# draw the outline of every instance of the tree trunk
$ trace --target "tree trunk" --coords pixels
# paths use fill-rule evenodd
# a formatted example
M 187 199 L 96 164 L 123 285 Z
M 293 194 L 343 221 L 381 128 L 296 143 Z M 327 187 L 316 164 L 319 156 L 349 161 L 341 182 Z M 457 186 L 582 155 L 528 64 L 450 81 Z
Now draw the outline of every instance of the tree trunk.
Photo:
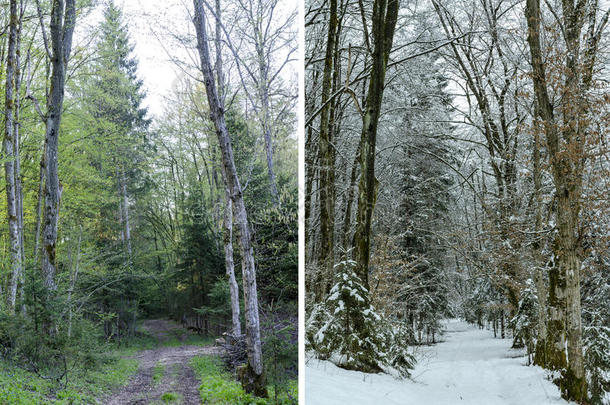
M 334 194 L 334 164 L 331 134 L 330 112 L 331 108 L 328 102 L 332 86 L 332 77 L 335 53 L 336 32 L 338 24 L 337 5 L 337 0 L 330 0 L 330 13 L 322 85 L 321 103 L 323 107 L 320 113 L 320 126 L 318 156 L 319 166 L 319 197 L 318 201 L 320 209 L 320 244 L 317 276 L 315 282 L 315 300 L 320 303 L 325 297 L 328 291 L 327 285 L 332 274 L 334 258 L 334 224 L 335 218 L 334 211 L 335 207 Z
M 66 68 L 72 45 L 72 38 L 75 22 L 75 0 L 58 0 L 54 0 L 52 5 L 50 29 L 52 49 L 52 68 L 50 93 L 47 99 L 46 134 L 46 175 L 45 190 L 42 262 L 42 269 L 45 286 L 49 292 L 56 290 L 55 276 L 56 272 L 56 249 L 60 194 L 60 186 L 58 176 L 58 141 L 63 104 Z
M 241 336 L 240 312 L 239 295 L 238 285 L 236 281 L 234 269 L 233 250 L 232 237 L 233 239 L 233 216 L 231 195 L 228 186 L 225 186 L 225 200 L 224 223 L 224 247 L 226 272 L 228 279 L 230 291 L 232 315 L 232 332 L 233 336 Z M 223 172 L 223 178 L 226 178 L 224 171 Z
M 18 226 L 18 233 L 20 252 L 20 262 L 18 294 L 21 300 L 21 312 L 24 317 L 26 315 L 25 296 L 24 292 L 25 286 L 25 252 L 24 229 L 23 192 L 21 173 L 20 140 L 21 117 L 20 119 L 21 109 L 21 100 L 20 93 L 22 80 L 20 54 L 21 56 L 21 35 L 23 23 L 24 7 L 23 0 L 20 5 L 19 21 L 17 31 L 15 59 L 16 64 L 15 73 L 15 90 L 16 94 L 14 108 L 14 129 L 13 133 L 15 161 L 15 194 L 17 206 Z
M 225 258 L 225 266 L 228 279 L 231 299 L 232 321 L 232 332 L 233 336 L 242 336 L 240 317 L 239 291 L 235 276 L 234 265 L 233 238 L 233 206 L 231 198 L 231 192 L 229 188 L 226 173 L 222 165 L 221 172 L 225 194 L 225 200 L 223 220 L 224 231 L 223 234 L 223 239 Z M 215 69 L 217 76 L 219 99 L 219 104 L 224 106 L 224 97 L 225 93 L 223 67 L 222 65 L 221 36 L 222 29 L 221 18 L 222 6 L 221 8 L 220 0 L 216 0 L 215 5 L 216 18 L 215 25 L 215 45 L 216 56 Z M 216 180 L 216 171 L 213 176 Z M 202 158 L 204 157 L 202 152 Z
M 7 214 L 10 244 L 11 272 L 7 294 L 7 304 L 10 312 L 14 314 L 18 285 L 22 266 L 19 227 L 17 180 L 15 176 L 17 154 L 15 148 L 15 126 L 14 121 L 15 101 L 20 95 L 14 94 L 17 79 L 15 73 L 17 61 L 16 52 L 18 23 L 17 0 L 10 0 L 10 16 L 7 60 L 6 65 L 6 77 L 4 123 L 4 140 L 3 144 L 5 163 L 5 171 L 7 202 Z
M 586 114 L 586 92 L 591 83 L 588 72 L 594 66 L 579 66 L 580 40 L 584 13 L 582 7 L 586 7 L 586 2 L 576 4 L 567 0 L 562 2 L 564 38 L 567 50 L 564 71 L 564 82 L 561 87 L 561 101 L 557 115 L 550 100 L 540 37 L 540 0 L 527 0 L 525 13 L 529 30 L 528 37 L 533 75 L 533 81 L 538 113 L 543 122 L 557 200 L 556 221 L 557 234 L 554 245 L 555 261 L 552 265 L 549 276 L 549 300 L 548 339 L 545 359 L 548 367 L 564 370 L 560 387 L 565 397 L 583 403 L 587 403 L 587 391 L 582 349 L 580 277 L 581 259 L 579 255 L 580 249 L 580 201 L 582 194 L 583 163 L 587 128 L 583 118 Z M 596 43 L 589 43 L 589 50 L 596 51 Z M 586 80 L 582 83 L 579 76 L 584 70 Z M 566 360 L 565 345 L 566 338 L 568 355 Z
M 122 216 L 124 223 L 124 232 L 128 258 L 131 264 L 132 251 L 131 240 L 131 230 L 129 214 L 129 204 L 127 190 L 125 173 L 123 168 L 121 172 L 121 188 L 122 208 L 123 213 Z
M 214 123 L 222 155 L 222 159 L 233 206 L 235 222 L 237 226 L 241 252 L 246 325 L 246 337 L 248 357 L 248 366 L 244 373 L 249 375 L 247 379 L 250 384 L 244 384 L 247 391 L 252 392 L 257 396 L 267 397 L 261 345 L 255 265 L 249 225 L 241 188 L 234 161 L 230 135 L 227 129 L 224 114 L 217 92 L 210 61 L 205 15 L 202 0 L 194 0 L 194 23 L 197 34 L 197 40 L 198 48 L 211 118 Z
M 352 208 L 354 197 L 355 192 L 355 188 L 357 177 L 358 164 L 360 157 L 360 143 L 356 152 L 356 154 L 352 166 L 348 191 L 348 194 L 346 200 L 346 206 L 344 220 L 342 228 L 343 248 L 347 253 L 350 238 L 349 237 L 350 230 L 350 226 L 352 219 Z
M 368 277 L 370 254 L 370 241 L 372 218 L 377 195 L 378 183 L 375 174 L 376 138 L 385 82 L 385 76 L 387 64 L 392 45 L 399 5 L 399 0 L 375 0 L 373 7 L 372 28 L 374 47 L 372 58 L 372 65 L 362 129 L 360 144 L 360 180 L 358 190 L 358 203 L 356 231 L 354 237 L 354 258 L 356 262 L 356 273 L 361 279 L 365 287 L 369 288 Z
M 44 204 L 44 189 L 46 166 L 46 146 L 47 148 L 46 141 L 44 143 L 42 156 L 41 157 L 39 173 L 39 181 L 38 196 L 36 208 L 35 242 L 34 253 L 34 266 L 38 265 L 38 263 L 40 252 L 41 223 L 42 219 L 42 211 Z

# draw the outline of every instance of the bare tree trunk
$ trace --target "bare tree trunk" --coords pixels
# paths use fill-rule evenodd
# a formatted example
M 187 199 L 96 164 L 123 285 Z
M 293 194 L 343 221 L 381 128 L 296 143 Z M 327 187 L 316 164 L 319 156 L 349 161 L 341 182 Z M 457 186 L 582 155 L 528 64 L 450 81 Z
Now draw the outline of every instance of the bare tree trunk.
M 40 246 L 41 226 L 42 214 L 44 195 L 44 183 L 46 168 L 46 150 L 47 146 L 45 141 L 44 143 L 42 156 L 41 157 L 39 173 L 39 183 L 38 196 L 36 208 L 36 217 L 35 236 L 34 259 L 34 266 L 38 265 L 38 261 L 40 253 Z
M 332 77 L 335 53 L 335 46 L 338 21 L 338 11 L 337 0 L 330 0 L 330 13 L 327 37 L 324 69 L 323 74 L 321 103 L 323 107 L 320 114 L 320 128 L 318 153 L 319 167 L 319 193 L 320 221 L 320 247 L 318 259 L 318 276 L 315 282 L 315 300 L 321 303 L 328 291 L 327 285 L 331 276 L 334 262 L 334 223 L 335 219 L 334 172 L 333 148 L 331 136 L 330 109 L 329 99 L 332 86 Z
M 228 278 L 231 299 L 232 321 L 232 335 L 237 336 L 242 336 L 240 317 L 239 289 L 236 281 L 234 267 L 233 238 L 233 206 L 231 198 L 231 190 L 229 189 L 226 172 L 223 165 L 221 171 L 225 193 L 224 222 L 224 232 L 223 239 L 224 245 L 226 273 Z M 220 0 L 216 0 L 215 5 L 216 12 L 215 27 L 215 45 L 216 57 L 215 68 L 217 75 L 217 79 L 220 105 L 224 107 L 224 96 L 225 92 L 222 60 L 221 37 L 222 33 L 221 16 L 222 9 L 221 8 Z
M 546 367 L 545 349 L 547 342 L 547 293 L 548 289 L 544 279 L 544 272 L 545 268 L 541 253 L 542 245 L 540 232 L 542 228 L 542 204 L 541 183 L 542 177 L 541 166 L 539 126 L 538 114 L 536 110 L 534 121 L 533 170 L 534 192 L 535 216 L 534 241 L 532 244 L 532 255 L 535 267 L 534 272 L 534 279 L 536 287 L 538 300 L 538 313 L 537 334 L 536 347 L 534 353 L 534 364 Z
M 205 15 L 202 0 L 194 0 L 194 23 L 197 34 L 197 40 L 198 48 L 211 118 L 214 123 L 222 155 L 223 164 L 226 173 L 227 183 L 231 193 L 235 220 L 238 230 L 241 251 L 246 325 L 246 337 L 248 357 L 248 366 L 242 370 L 242 384 L 247 392 L 253 392 L 256 396 L 267 397 L 262 355 L 258 306 L 255 265 L 249 225 L 241 188 L 234 161 L 230 135 L 227 129 L 224 114 L 218 95 L 210 61 Z
M 239 294 L 238 285 L 236 281 L 234 269 L 233 250 L 232 238 L 233 236 L 233 216 L 231 195 L 228 186 L 225 186 L 225 200 L 224 223 L 224 246 L 226 271 L 229 283 L 231 301 L 232 317 L 232 334 L 235 336 L 241 336 L 242 332 L 241 330 L 240 315 Z M 223 172 L 223 177 L 227 177 Z
M 370 242 L 372 218 L 377 195 L 378 183 L 375 174 L 376 138 L 385 82 L 385 76 L 387 64 L 392 45 L 399 5 L 399 0 L 375 0 L 373 7 L 372 26 L 372 31 L 374 46 L 372 57 L 372 67 L 370 78 L 365 111 L 364 111 L 362 131 L 360 143 L 360 179 L 358 191 L 358 206 L 356 231 L 354 237 L 354 258 L 356 262 L 356 272 L 367 289 L 369 288 L 368 277 L 370 254 Z
M 350 181 L 348 190 L 348 194 L 346 200 L 346 206 L 344 219 L 342 228 L 343 248 L 347 253 L 347 249 L 348 251 L 350 240 L 349 236 L 350 230 L 350 226 L 352 219 L 352 207 L 354 198 L 356 181 L 357 179 L 357 174 L 360 151 L 360 143 L 356 152 L 356 153 L 352 167 L 350 177 Z
M 588 128 L 585 117 L 588 109 L 586 94 L 592 82 L 593 62 L 599 36 L 591 35 L 584 53 L 584 64 L 578 60 L 581 55 L 580 40 L 586 6 L 592 7 L 586 1 L 575 4 L 570 0 L 562 1 L 562 26 L 566 49 L 565 63 L 562 67 L 564 81 L 561 85 L 561 102 L 556 109 L 550 101 L 540 36 L 541 15 L 540 0 L 527 0 L 525 14 L 529 30 L 527 38 L 533 71 L 533 82 L 538 114 L 543 121 L 557 201 L 556 220 L 557 234 L 553 249 L 556 262 L 552 264 L 549 276 L 549 316 L 547 330 L 549 340 L 545 354 L 547 367 L 563 369 L 563 376 L 560 387 L 565 397 L 583 403 L 587 403 L 587 386 L 584 370 L 582 345 L 580 277 L 581 263 L 580 250 L 580 200 L 582 196 L 583 165 Z M 595 18 L 596 7 L 592 8 L 590 32 L 595 33 Z M 597 31 L 601 31 L 606 23 L 607 19 L 600 23 Z M 564 348 L 567 339 L 567 360 Z
M 56 250 L 60 195 L 60 186 L 58 176 L 58 141 L 64 95 L 66 68 L 72 45 L 72 39 L 76 17 L 75 12 L 75 0 L 54 0 L 52 6 L 50 27 L 52 50 L 52 69 L 50 93 L 47 100 L 46 135 L 46 171 L 43 238 L 42 270 L 44 277 L 44 282 L 47 290 L 52 291 L 56 290 L 55 276 L 56 272 Z
M 22 79 L 21 72 L 21 35 L 25 8 L 22 0 L 20 1 L 19 21 L 17 31 L 15 58 L 16 65 L 15 72 L 15 89 L 16 93 L 14 109 L 14 132 L 13 136 L 14 142 L 15 168 L 15 194 L 17 206 L 18 226 L 18 233 L 20 252 L 20 262 L 18 294 L 21 300 L 21 311 L 22 315 L 26 315 L 25 297 L 24 293 L 25 283 L 25 260 L 24 227 L 23 193 L 20 161 L 21 163 L 20 150 L 20 127 L 21 99 L 20 95 Z
M 21 270 L 21 252 L 19 230 L 19 221 L 17 195 L 17 187 L 15 175 L 16 171 L 15 131 L 14 118 L 15 100 L 19 96 L 14 94 L 16 82 L 15 71 L 17 62 L 16 51 L 18 25 L 17 0 L 10 0 L 10 14 L 8 48 L 6 67 L 5 105 L 4 118 L 4 140 L 3 144 L 5 163 L 5 171 L 7 202 L 7 214 L 10 244 L 11 270 L 7 295 L 7 304 L 10 312 L 14 314 L 19 279 Z

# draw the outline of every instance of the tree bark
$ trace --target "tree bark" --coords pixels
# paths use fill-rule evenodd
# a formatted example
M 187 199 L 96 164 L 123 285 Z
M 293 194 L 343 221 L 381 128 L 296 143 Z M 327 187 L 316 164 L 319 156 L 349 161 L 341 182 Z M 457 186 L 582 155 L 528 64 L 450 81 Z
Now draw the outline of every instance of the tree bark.
M 378 183 L 375 174 L 376 138 L 385 82 L 385 76 L 387 64 L 392 45 L 399 7 L 399 0 L 375 0 L 373 5 L 372 32 L 374 47 L 372 58 L 372 65 L 364 115 L 360 144 L 360 178 L 358 190 L 358 203 L 356 231 L 354 237 L 354 258 L 356 262 L 356 273 L 361 279 L 368 290 L 369 286 L 368 279 L 370 253 L 370 241 L 372 218 L 377 195 Z
M 336 34 L 338 25 L 337 0 L 330 0 L 330 15 L 326 46 L 325 61 L 323 73 L 321 103 L 323 107 L 320 114 L 320 128 L 318 153 L 319 169 L 319 201 L 320 217 L 320 246 L 318 258 L 318 275 L 315 285 L 315 300 L 320 303 L 328 292 L 328 286 L 334 263 L 334 226 L 335 216 L 334 169 L 333 148 L 331 136 L 330 109 L 329 99 L 332 85 L 332 77 L 335 53 Z
M 15 102 L 19 95 L 14 93 L 17 79 L 15 73 L 17 62 L 16 50 L 18 25 L 17 0 L 10 0 L 10 14 L 8 48 L 6 67 L 5 105 L 4 118 L 4 140 L 3 144 L 5 163 L 5 171 L 7 202 L 7 214 L 10 246 L 11 272 L 7 294 L 7 303 L 9 312 L 14 313 L 18 286 L 22 266 L 21 257 L 21 242 L 19 233 L 18 196 L 16 173 L 16 165 L 17 153 L 15 149 L 15 124 L 14 120 L 15 108 Z
M 24 229 L 23 194 L 21 172 L 20 139 L 21 117 L 21 99 L 20 95 L 22 79 L 21 68 L 21 39 L 23 23 L 23 17 L 25 9 L 23 0 L 21 0 L 19 8 L 19 20 L 17 28 L 16 46 L 15 53 L 15 90 L 16 94 L 14 108 L 14 129 L 13 134 L 15 162 L 15 194 L 17 206 L 19 249 L 20 261 L 21 265 L 19 270 L 18 293 L 21 299 L 21 312 L 24 317 L 26 314 L 26 307 L 24 298 L 25 280 L 25 252 Z
M 225 194 L 225 202 L 223 220 L 224 231 L 223 234 L 223 239 L 225 258 L 225 267 L 229 285 L 231 301 L 232 321 L 232 332 L 233 336 L 242 336 L 240 317 L 239 288 L 235 277 L 234 264 L 233 237 L 233 206 L 231 198 L 231 192 L 229 188 L 224 167 L 225 166 L 221 166 L 221 172 Z M 219 96 L 219 103 L 224 109 L 224 96 L 225 92 L 223 68 L 222 64 L 221 35 L 222 30 L 221 17 L 222 10 L 220 0 L 216 0 L 215 5 L 215 46 L 216 55 L 215 70 L 217 75 L 217 79 Z M 205 159 L 202 153 L 202 158 Z
M 56 249 L 60 194 L 60 187 L 58 175 L 58 140 L 63 106 L 66 69 L 72 46 L 72 39 L 76 17 L 75 12 L 75 0 L 53 0 L 50 26 L 52 50 L 52 68 L 50 92 L 47 99 L 46 134 L 46 174 L 45 191 L 42 263 L 42 270 L 44 278 L 44 284 L 48 291 L 53 291 L 57 288 L 55 280 L 56 268 Z
M 560 386 L 565 397 L 583 403 L 587 402 L 587 387 L 584 369 L 582 346 L 580 275 L 581 266 L 580 225 L 579 219 L 582 190 L 584 150 L 588 129 L 584 119 L 587 111 L 586 95 L 592 80 L 589 73 L 593 65 L 579 65 L 581 31 L 584 23 L 584 11 L 587 5 L 586 1 L 575 4 L 570 0 L 562 1 L 562 23 L 566 47 L 565 66 L 560 67 L 564 72 L 559 105 L 556 112 L 550 100 L 540 37 L 541 14 L 540 9 L 540 0 L 527 0 L 525 14 L 529 30 L 528 41 L 533 72 L 533 81 L 538 113 L 543 122 L 557 200 L 556 221 L 557 233 L 554 244 L 555 263 L 551 267 L 549 277 L 549 299 L 548 340 L 545 355 L 548 368 L 565 368 Z M 596 43 L 589 43 L 586 52 L 596 49 Z M 565 340 L 567 340 L 567 360 L 565 353 Z M 580 80 L 583 72 L 585 80 Z
M 241 252 L 246 325 L 246 337 L 248 357 L 248 384 L 244 384 L 246 391 L 251 392 L 258 396 L 267 397 L 261 343 L 255 265 L 249 225 L 241 188 L 234 161 L 231 139 L 227 129 L 223 110 L 218 95 L 210 61 L 205 15 L 202 0 L 193 0 L 195 13 L 194 22 L 197 35 L 197 42 L 201 65 L 211 117 L 216 129 L 216 133 L 222 153 L 222 159 L 233 206 L 235 222 L 237 226 Z
M 226 272 L 228 279 L 231 299 L 232 319 L 232 334 L 235 336 L 241 336 L 242 332 L 241 330 L 240 315 L 239 292 L 238 285 L 236 281 L 234 269 L 233 250 L 233 245 L 232 241 L 233 235 L 233 218 L 231 194 L 227 185 L 225 188 L 225 200 L 224 223 L 224 242 L 225 262 Z

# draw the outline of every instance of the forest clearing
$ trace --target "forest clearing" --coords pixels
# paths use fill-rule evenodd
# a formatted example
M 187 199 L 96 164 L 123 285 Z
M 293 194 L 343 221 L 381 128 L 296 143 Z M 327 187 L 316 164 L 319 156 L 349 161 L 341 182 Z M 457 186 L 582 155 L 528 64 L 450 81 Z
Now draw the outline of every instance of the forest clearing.
M 295 67 L 296 7 L 281 0 L 214 1 L 46 0 L 0 0 L 0 79 L 2 126 L 0 228 L 0 404 L 297 404 L 297 157 Z

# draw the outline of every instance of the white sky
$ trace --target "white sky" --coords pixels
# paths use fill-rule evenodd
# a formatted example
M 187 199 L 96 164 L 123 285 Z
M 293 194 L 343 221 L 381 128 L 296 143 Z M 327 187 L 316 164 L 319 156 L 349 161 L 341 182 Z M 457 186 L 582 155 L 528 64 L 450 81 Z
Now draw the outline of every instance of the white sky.
M 188 15 L 192 7 L 192 0 L 115 0 L 115 3 L 123 9 L 124 19 L 128 25 L 131 42 L 134 47 L 134 55 L 138 60 L 138 77 L 143 80 L 147 96 L 144 102 L 148 108 L 150 116 L 159 116 L 163 113 L 164 98 L 170 91 L 174 82 L 182 73 L 180 68 L 170 61 L 170 55 L 181 60 L 193 60 L 197 55 L 189 55 L 184 47 L 176 46 L 177 41 L 170 35 L 191 33 L 190 39 L 194 39 L 193 33 L 194 29 Z M 103 7 L 99 6 L 84 22 L 84 30 L 88 26 L 96 26 L 101 20 Z M 292 9 L 296 8 L 295 0 L 283 0 L 283 9 L 276 14 L 281 18 L 285 13 L 285 9 Z M 294 78 L 298 67 L 294 61 L 284 76 L 286 81 Z M 224 61 L 232 64 L 233 60 Z

